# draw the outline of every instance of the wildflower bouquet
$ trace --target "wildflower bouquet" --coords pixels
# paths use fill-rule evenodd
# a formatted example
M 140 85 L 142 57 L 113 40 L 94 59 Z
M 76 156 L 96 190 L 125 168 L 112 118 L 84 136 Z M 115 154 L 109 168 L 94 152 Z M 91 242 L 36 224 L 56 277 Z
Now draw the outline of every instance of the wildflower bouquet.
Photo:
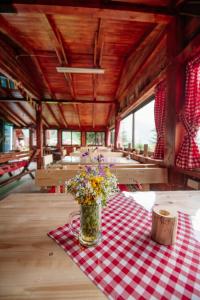
M 79 241 L 82 245 L 87 247 L 97 245 L 101 240 L 101 207 L 106 205 L 107 198 L 114 192 L 118 191 L 117 184 L 117 180 L 115 176 L 110 172 L 110 168 L 101 164 L 103 160 L 103 156 L 99 154 L 96 158 L 97 164 L 95 165 L 87 166 L 78 174 L 66 183 L 66 187 L 67 191 L 74 195 L 76 199 L 80 205 L 80 226 Z
M 108 166 L 104 166 L 99 163 L 98 165 L 86 166 L 85 169 L 80 171 L 81 172 L 71 179 L 66 183 L 66 188 L 68 192 L 72 193 L 75 197 L 79 204 L 84 205 L 94 205 L 100 198 L 102 206 L 106 206 L 106 201 L 109 196 L 114 192 L 118 191 L 117 184 L 117 180 L 115 176 L 110 172 L 110 168 Z M 99 161 L 102 158 L 98 157 Z

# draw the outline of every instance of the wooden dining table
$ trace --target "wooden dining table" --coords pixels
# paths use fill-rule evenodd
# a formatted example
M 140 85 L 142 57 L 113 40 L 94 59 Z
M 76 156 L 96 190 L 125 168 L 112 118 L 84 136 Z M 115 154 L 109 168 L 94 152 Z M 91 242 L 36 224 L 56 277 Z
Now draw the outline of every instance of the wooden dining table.
M 78 164 L 82 165 L 94 163 L 95 162 L 91 162 L 88 158 L 83 158 L 79 156 L 66 156 L 59 161 L 57 163 L 64 165 Z M 126 166 L 126 165 L 135 164 L 139 164 L 141 163 L 137 161 L 132 159 L 128 159 L 125 157 L 105 157 L 103 162 L 100 163 L 103 164 L 120 164 Z
M 98 300 L 107 298 L 90 280 L 71 259 L 47 234 L 50 230 L 54 229 L 63 224 L 67 223 L 69 213 L 78 209 L 78 206 L 70 194 L 60 194 L 31 193 L 27 194 L 11 194 L 0 202 L 0 299 L 5 300 L 46 299 L 50 300 L 73 299 Z M 195 233 L 198 239 L 200 232 L 200 191 L 163 191 L 161 192 L 145 192 L 125 193 L 125 195 L 130 196 L 145 208 L 150 211 L 155 204 L 171 205 L 179 210 L 192 216 Z

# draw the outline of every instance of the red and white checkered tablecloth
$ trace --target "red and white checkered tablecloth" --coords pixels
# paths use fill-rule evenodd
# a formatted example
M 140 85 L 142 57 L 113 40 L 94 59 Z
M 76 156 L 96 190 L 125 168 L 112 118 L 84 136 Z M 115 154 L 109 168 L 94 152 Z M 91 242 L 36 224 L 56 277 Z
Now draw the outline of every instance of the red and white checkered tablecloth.
M 176 244 L 172 246 L 164 246 L 157 244 L 151 240 L 150 236 L 151 224 L 151 214 L 130 198 L 126 198 L 123 194 L 117 194 L 109 203 L 103 214 L 103 238 L 102 243 L 95 247 L 87 248 L 81 248 L 74 237 L 70 233 L 67 224 L 49 232 L 49 236 L 53 238 L 68 254 L 86 275 L 107 295 L 109 299 L 126 300 L 134 300 L 138 299 L 142 300 L 196 299 L 200 299 L 200 243 L 194 239 L 190 219 L 188 215 L 179 212 L 178 231 Z

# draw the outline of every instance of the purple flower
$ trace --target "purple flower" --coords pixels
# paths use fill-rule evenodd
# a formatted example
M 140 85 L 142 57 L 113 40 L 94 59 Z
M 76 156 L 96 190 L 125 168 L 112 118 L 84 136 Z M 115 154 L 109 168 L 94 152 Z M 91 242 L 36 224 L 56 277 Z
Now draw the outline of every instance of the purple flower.
M 88 173 L 92 172 L 91 171 L 91 167 L 89 166 L 85 166 L 87 174 Z
M 82 153 L 82 157 L 85 157 L 89 155 L 89 152 L 87 150 L 86 152 Z
M 114 164 L 109 164 L 110 169 L 111 168 L 115 166 Z
M 99 175 L 104 176 L 105 174 L 104 169 L 105 168 L 101 165 L 98 166 L 99 171 Z

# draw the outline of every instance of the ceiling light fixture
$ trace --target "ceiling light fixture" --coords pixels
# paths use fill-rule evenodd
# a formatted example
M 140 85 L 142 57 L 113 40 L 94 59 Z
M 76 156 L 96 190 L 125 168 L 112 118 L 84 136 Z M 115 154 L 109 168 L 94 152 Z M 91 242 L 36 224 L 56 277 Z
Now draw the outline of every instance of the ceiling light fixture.
M 88 74 L 104 74 L 105 70 L 100 68 L 84 68 L 76 67 L 78 68 L 72 67 L 57 67 L 56 66 L 57 72 L 62 73 L 71 73 Z

